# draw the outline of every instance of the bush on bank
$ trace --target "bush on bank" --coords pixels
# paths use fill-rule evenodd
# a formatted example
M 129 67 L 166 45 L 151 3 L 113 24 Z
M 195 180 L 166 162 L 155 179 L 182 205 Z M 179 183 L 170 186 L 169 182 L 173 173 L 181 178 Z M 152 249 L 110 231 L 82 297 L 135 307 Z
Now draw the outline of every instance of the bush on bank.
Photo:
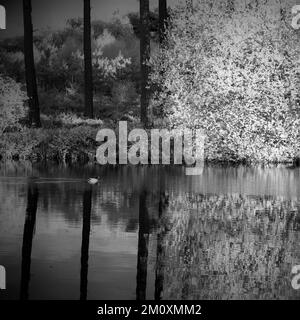
M 164 122 L 159 117 L 156 122 L 171 128 L 186 127 L 193 128 L 202 128 L 207 135 L 205 155 L 208 160 L 227 160 L 253 162 L 290 162 L 299 157 L 300 143 L 300 59 L 300 35 L 289 26 L 288 18 L 284 19 L 283 12 L 290 12 L 291 8 L 282 9 L 277 1 L 268 1 L 263 4 L 253 4 L 233 11 L 226 7 L 228 2 L 200 0 L 192 15 L 183 8 L 176 10 L 171 17 L 170 26 L 167 32 L 165 45 L 151 61 L 153 71 L 150 79 L 157 89 L 152 100 L 153 113 L 164 117 Z
M 5 131 L 13 129 L 17 130 L 21 128 L 20 120 L 25 117 L 26 112 L 25 101 L 27 97 L 25 93 L 22 89 L 20 84 L 16 82 L 12 79 L 8 77 L 5 77 L 0 74 L 0 137 Z
M 78 126 L 80 127 L 68 128 L 42 129 L 30 129 L 26 128 L 16 132 L 7 133 L 2 135 L 0 143 L 0 154 L 2 158 L 11 159 L 28 159 L 33 161 L 48 160 L 55 160 L 60 162 L 73 161 L 84 161 L 93 160 L 95 155 L 96 145 L 95 139 L 97 131 L 97 128 L 89 126 Z

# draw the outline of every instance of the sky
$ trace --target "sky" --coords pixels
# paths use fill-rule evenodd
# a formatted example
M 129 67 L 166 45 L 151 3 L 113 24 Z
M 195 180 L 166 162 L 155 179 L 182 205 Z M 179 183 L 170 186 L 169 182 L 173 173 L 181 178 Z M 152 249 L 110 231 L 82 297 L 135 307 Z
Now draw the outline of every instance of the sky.
M 83 0 L 32 0 L 32 10 L 33 26 L 34 30 L 50 28 L 55 30 L 64 28 L 67 19 L 77 17 L 83 16 Z M 122 15 L 126 14 L 130 12 L 135 12 L 139 11 L 139 0 L 91 0 L 92 11 L 91 9 L 92 20 L 100 20 L 109 21 L 114 12 L 118 11 Z M 0 5 L 2 5 L 6 8 L 7 22 L 7 30 L 0 30 L 0 38 L 4 38 L 17 35 L 23 35 L 22 0 L 0 0 Z M 150 0 L 150 5 L 153 9 L 158 6 L 158 0 Z M 168 5 L 172 7 L 181 0 L 168 0 Z

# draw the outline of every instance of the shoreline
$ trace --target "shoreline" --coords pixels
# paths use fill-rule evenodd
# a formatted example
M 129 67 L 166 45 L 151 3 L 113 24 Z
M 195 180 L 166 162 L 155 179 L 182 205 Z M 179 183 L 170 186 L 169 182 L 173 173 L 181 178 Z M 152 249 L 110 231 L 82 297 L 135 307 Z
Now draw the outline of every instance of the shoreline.
M 116 133 L 116 141 L 119 141 L 119 135 L 118 126 L 103 122 L 101 126 L 90 125 L 86 124 L 74 126 L 64 126 L 35 128 L 24 128 L 20 131 L 6 132 L 0 135 L 0 161 L 8 160 L 19 161 L 28 160 L 33 163 L 53 161 L 57 163 L 97 163 L 96 154 L 101 143 L 96 141 L 97 133 L 104 129 L 110 129 Z M 274 157 L 269 161 L 260 161 L 255 158 L 255 152 L 252 159 L 247 159 L 239 158 L 238 152 L 231 150 L 224 144 L 220 140 L 213 143 L 208 138 L 204 145 L 204 162 L 209 164 L 238 165 L 247 165 L 251 166 L 260 165 L 275 165 L 300 166 L 300 153 L 294 152 L 295 158 L 287 153 L 284 158 L 274 161 Z M 159 163 L 151 163 L 151 140 L 148 138 L 148 163 L 140 163 L 137 165 L 170 165 L 162 162 L 162 144 L 159 148 Z M 124 150 L 121 150 L 116 142 L 116 164 L 111 165 L 124 164 L 118 160 L 121 157 L 124 161 Z M 170 164 L 174 164 L 174 142 L 171 138 L 170 149 Z M 131 147 L 136 144 L 136 141 L 127 141 L 127 153 Z M 139 125 L 128 122 L 129 131 L 134 127 L 140 129 Z M 186 165 L 184 156 L 182 154 L 182 162 L 174 165 Z M 101 144 L 106 143 L 109 139 L 104 139 Z M 266 145 L 266 150 L 272 147 Z M 258 149 L 256 153 L 261 152 Z

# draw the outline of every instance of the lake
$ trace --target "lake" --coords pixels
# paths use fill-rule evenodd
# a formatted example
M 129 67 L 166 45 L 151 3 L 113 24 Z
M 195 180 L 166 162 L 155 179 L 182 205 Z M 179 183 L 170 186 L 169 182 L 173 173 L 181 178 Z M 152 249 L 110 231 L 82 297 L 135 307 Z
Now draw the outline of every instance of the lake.
M 293 266 L 300 265 L 300 169 L 280 167 L 275 168 L 260 167 L 207 165 L 201 176 L 186 176 L 184 167 L 177 166 L 126 166 L 104 167 L 91 165 L 79 166 L 67 166 L 51 164 L 32 164 L 25 162 L 0 163 L 0 264 L 6 268 L 7 278 L 6 290 L 0 290 L 0 299 L 128 299 L 132 300 L 157 299 L 300 299 L 300 290 L 294 290 L 291 284 Z M 87 185 L 87 177 L 101 176 L 100 184 L 93 186 Z

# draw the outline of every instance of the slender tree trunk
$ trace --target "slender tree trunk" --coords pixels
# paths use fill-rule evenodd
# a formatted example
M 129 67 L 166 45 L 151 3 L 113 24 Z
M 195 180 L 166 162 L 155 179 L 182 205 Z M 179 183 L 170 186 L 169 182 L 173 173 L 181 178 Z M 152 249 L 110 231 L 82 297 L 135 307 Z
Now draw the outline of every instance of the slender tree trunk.
M 22 256 L 21 277 L 20 300 L 28 300 L 29 294 L 30 271 L 31 267 L 31 259 L 32 245 L 35 226 L 36 221 L 36 217 L 38 198 L 38 188 L 34 185 L 30 185 L 28 188 L 27 203 L 26 216 L 25 220 L 23 237 Z
M 164 35 L 166 27 L 167 19 L 167 0 L 159 0 L 159 38 L 160 44 L 162 44 L 164 40 Z
M 162 224 L 162 219 L 166 206 L 166 197 L 165 192 L 160 192 L 158 215 L 160 225 L 159 226 L 159 231 L 157 235 L 157 250 L 156 255 L 155 278 L 155 292 L 154 299 L 157 300 L 162 300 L 163 289 L 164 275 L 164 250 L 163 243 L 165 235 L 166 234 L 164 226 Z
M 84 0 L 84 54 L 85 76 L 85 111 L 84 113 L 86 117 L 93 118 L 93 82 L 92 65 L 92 61 L 91 38 L 91 13 L 90 0 Z
M 87 298 L 88 275 L 88 266 L 89 250 L 90 230 L 91 218 L 92 196 L 92 189 L 88 189 L 84 191 L 83 200 L 83 222 L 82 235 L 81 258 L 81 262 L 80 285 L 80 300 L 86 300 Z
M 29 122 L 30 126 L 37 127 L 41 127 L 40 114 L 39 103 L 37 89 L 36 75 L 34 62 L 33 41 L 33 30 L 31 13 L 32 11 L 31 0 L 23 0 L 23 11 L 24 33 L 24 47 L 25 67 L 25 71 L 27 91 L 29 107 Z
M 137 301 L 146 300 L 147 275 L 148 250 L 149 242 L 149 219 L 146 201 L 147 197 L 147 194 L 145 190 L 143 190 L 140 195 L 139 204 L 139 223 L 138 246 L 137 271 L 137 278 L 136 297 Z
M 149 102 L 149 89 L 147 88 L 149 75 L 149 67 L 147 63 L 150 58 L 150 30 L 149 7 L 149 0 L 140 0 L 140 53 L 141 75 L 141 121 L 147 128 L 148 122 L 148 116 L 147 114 Z

